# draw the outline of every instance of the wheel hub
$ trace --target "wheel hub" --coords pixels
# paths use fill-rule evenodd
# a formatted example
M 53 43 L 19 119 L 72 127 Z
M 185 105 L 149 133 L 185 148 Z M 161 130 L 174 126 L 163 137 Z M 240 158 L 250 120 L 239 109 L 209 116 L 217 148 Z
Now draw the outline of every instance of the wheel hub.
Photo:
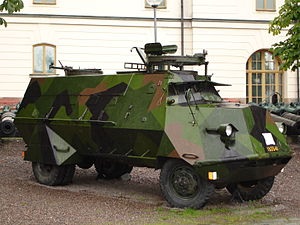
M 196 195 L 198 188 L 197 180 L 196 180 L 191 171 L 185 168 L 181 168 L 177 170 L 176 170 L 173 175 L 171 180 L 173 188 L 177 194 L 183 197 L 189 197 L 187 198 L 193 197 Z

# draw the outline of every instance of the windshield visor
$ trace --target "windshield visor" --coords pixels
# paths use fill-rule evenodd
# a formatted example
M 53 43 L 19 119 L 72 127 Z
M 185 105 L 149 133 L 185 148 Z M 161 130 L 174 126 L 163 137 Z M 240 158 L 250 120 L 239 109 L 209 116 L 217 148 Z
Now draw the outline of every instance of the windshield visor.
M 179 104 L 186 104 L 187 102 L 187 95 L 188 93 L 188 98 L 190 103 L 197 104 L 218 103 L 222 102 L 222 99 L 216 90 L 213 82 L 205 81 L 201 81 L 203 82 L 192 82 L 174 83 L 170 83 L 169 86 L 169 97 L 173 97 L 177 100 L 176 103 Z

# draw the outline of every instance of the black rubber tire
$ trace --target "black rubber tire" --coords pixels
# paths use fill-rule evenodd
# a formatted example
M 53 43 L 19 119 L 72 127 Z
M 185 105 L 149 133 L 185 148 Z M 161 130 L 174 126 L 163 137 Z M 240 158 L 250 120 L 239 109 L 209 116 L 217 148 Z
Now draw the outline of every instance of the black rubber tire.
M 72 183 L 73 177 L 74 177 L 75 169 L 75 164 L 71 165 L 64 165 L 67 167 L 66 170 L 65 176 L 61 184 L 59 185 L 66 185 Z
M 132 171 L 133 167 L 126 164 L 121 163 L 107 160 L 97 159 L 94 164 L 97 172 L 98 173 L 98 177 L 106 179 L 113 179 L 118 178 L 127 173 L 129 173 Z
M 194 169 L 191 165 L 182 160 L 176 159 L 169 159 L 163 166 L 161 170 L 160 177 L 160 185 L 161 191 L 163 196 L 172 207 L 183 208 L 188 208 L 199 209 L 203 207 L 207 202 L 214 192 L 214 185 L 210 183 L 206 180 L 200 177 L 200 176 Z M 188 190 L 187 185 L 189 188 Z
M 226 187 L 227 190 L 232 194 L 234 198 L 240 201 L 245 201 L 258 200 L 264 197 L 271 189 L 273 185 L 274 181 L 274 176 L 255 181 L 243 182 L 235 184 L 231 184 Z
M 39 183 L 50 186 L 64 185 L 70 183 L 72 180 L 74 173 L 75 169 L 75 165 L 65 165 L 61 166 L 55 165 L 50 165 L 42 163 L 37 162 L 33 162 L 32 165 L 33 172 L 36 179 Z

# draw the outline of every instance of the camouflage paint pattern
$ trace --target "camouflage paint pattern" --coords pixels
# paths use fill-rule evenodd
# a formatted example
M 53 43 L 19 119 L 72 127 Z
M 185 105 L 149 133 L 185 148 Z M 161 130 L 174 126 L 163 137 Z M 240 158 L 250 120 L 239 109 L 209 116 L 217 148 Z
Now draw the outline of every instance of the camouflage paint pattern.
M 215 88 L 219 84 L 212 82 L 206 77 L 199 78 L 184 72 L 169 72 L 166 71 L 152 74 L 140 72 L 112 75 L 92 75 L 61 77 L 32 78 L 19 109 L 15 122 L 28 147 L 25 153 L 25 160 L 59 165 L 80 163 L 87 157 L 101 157 L 126 162 L 132 165 L 159 168 L 167 158 L 180 158 L 193 165 L 202 176 L 207 179 L 207 173 L 213 171 L 218 173 L 218 179 L 214 182 L 226 183 L 257 179 L 277 175 L 291 157 L 292 153 L 287 144 L 284 136 L 280 133 L 267 110 L 254 106 L 223 102 Z M 234 135 L 230 140 L 216 131 L 224 124 L 231 124 L 234 128 Z M 195 88 L 192 100 L 197 94 L 199 101 L 187 102 L 184 96 L 185 91 L 190 88 Z

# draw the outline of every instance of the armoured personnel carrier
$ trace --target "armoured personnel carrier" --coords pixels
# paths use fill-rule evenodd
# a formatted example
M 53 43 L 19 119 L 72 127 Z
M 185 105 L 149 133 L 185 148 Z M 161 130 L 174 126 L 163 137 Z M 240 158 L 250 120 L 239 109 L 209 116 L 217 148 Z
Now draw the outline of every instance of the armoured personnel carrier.
M 226 188 L 234 197 L 246 200 L 260 199 L 270 191 L 275 177 L 289 161 L 292 155 L 284 137 L 280 132 L 267 110 L 256 106 L 229 103 L 222 100 L 215 87 L 226 85 L 211 81 L 211 77 L 207 75 L 206 52 L 189 56 L 170 55 L 176 52 L 177 46 L 163 46 L 159 43 L 145 44 L 144 49 L 135 48 L 144 63 L 125 63 L 125 68 L 136 69 L 132 72 L 120 72 L 113 75 L 93 74 L 32 78 L 19 109 L 15 122 L 27 145 L 27 149 L 24 153 L 24 159 L 32 162 L 33 173 L 38 182 L 47 185 L 64 185 L 71 182 L 76 165 L 82 168 L 88 168 L 94 165 L 100 176 L 107 179 L 116 178 L 131 172 L 133 166 L 137 166 L 161 169 L 160 184 L 162 194 L 172 207 L 202 208 L 213 193 L 214 188 Z M 183 70 L 183 66 L 205 65 L 205 75 L 199 75 L 194 71 Z

